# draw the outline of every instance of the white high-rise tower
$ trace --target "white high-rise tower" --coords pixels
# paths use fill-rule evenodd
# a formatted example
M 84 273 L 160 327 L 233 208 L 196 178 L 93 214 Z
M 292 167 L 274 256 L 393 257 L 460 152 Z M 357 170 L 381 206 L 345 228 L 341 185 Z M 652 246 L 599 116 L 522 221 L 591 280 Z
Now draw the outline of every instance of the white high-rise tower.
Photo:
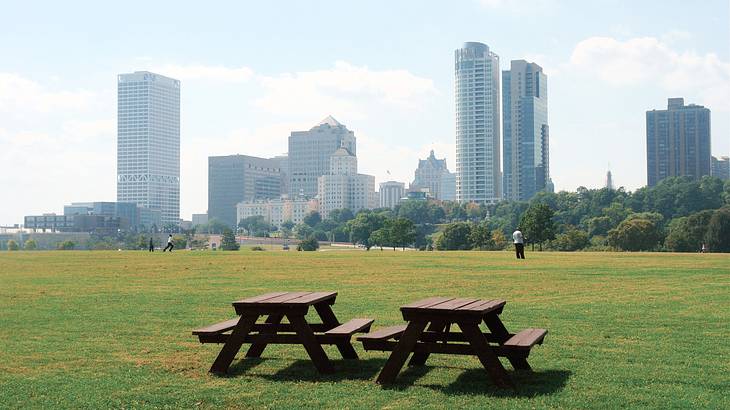
M 455 50 L 456 141 L 456 200 L 462 202 L 492 203 L 501 199 L 500 144 L 500 80 L 499 57 L 490 51 L 487 45 L 475 42 L 466 42 L 462 48 Z
M 117 202 L 132 202 L 144 207 L 161 211 L 162 225 L 179 224 L 180 194 L 180 81 L 146 71 L 128 74 L 119 74 L 118 79 L 118 127 L 117 150 Z

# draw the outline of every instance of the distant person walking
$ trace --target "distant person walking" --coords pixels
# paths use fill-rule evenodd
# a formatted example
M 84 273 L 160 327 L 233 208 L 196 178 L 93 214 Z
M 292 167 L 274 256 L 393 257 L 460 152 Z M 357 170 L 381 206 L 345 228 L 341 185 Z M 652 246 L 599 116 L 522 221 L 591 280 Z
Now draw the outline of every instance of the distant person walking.
M 708 249 L 706 244 L 704 243 L 702 243 L 700 252 L 703 253 L 707 253 Z
M 154 252 L 154 244 L 152 236 L 149 241 L 149 252 Z
M 174 248 L 173 239 L 172 235 L 170 234 L 168 238 L 167 245 L 163 250 L 163 252 L 164 252 L 169 249 L 169 252 L 172 252 L 173 248 Z
M 513 240 L 517 259 L 525 259 L 524 252 L 524 238 L 522 233 L 518 227 L 513 234 Z

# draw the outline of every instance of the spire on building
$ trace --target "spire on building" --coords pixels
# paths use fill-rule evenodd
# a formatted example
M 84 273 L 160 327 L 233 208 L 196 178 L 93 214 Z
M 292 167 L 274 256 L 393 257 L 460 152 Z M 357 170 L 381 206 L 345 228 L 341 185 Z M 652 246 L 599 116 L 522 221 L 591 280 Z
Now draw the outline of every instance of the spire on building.
M 337 127 L 343 125 L 340 123 L 330 115 L 327 116 L 327 117 L 317 124 L 318 126 L 323 125 L 328 125 L 332 127 Z
M 615 189 L 611 171 L 609 168 L 606 175 L 605 188 L 609 190 L 613 190 Z

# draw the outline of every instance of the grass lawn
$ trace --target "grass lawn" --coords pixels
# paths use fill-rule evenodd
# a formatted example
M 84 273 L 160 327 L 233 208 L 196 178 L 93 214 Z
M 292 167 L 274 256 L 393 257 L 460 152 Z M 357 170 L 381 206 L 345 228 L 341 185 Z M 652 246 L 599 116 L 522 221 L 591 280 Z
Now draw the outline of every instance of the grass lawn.
M 509 252 L 371 252 L 184 252 L 164 253 L 94 251 L 0 252 L 0 408 L 55 407 L 102 407 L 403 408 L 505 408 L 586 407 L 730 408 L 730 256 L 717 254 L 611 253 L 527 253 L 528 260 L 517 262 Z M 207 372 L 220 346 L 199 344 L 189 332 L 194 328 L 232 317 L 231 300 L 277 290 L 338 290 L 334 311 L 342 321 L 355 317 L 376 317 L 375 327 L 403 323 L 398 306 L 431 295 L 507 299 L 502 319 L 512 332 L 528 327 L 549 328 L 544 345 L 535 347 L 529 359 L 535 373 L 516 373 L 503 361 L 519 387 L 517 391 L 496 390 L 475 357 L 432 355 L 426 367 L 405 369 L 394 386 L 384 388 L 373 383 L 388 354 L 358 350 L 360 362 L 335 361 L 336 375 L 319 376 L 301 346 L 269 346 L 260 360 L 233 363 L 230 377 L 214 377 Z M 331 358 L 340 358 L 335 347 L 326 347 Z

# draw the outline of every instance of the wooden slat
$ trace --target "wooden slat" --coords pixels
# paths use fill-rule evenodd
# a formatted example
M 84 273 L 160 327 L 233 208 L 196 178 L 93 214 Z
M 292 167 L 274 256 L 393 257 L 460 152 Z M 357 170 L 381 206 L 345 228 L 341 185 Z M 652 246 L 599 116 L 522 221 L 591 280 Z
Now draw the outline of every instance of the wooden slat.
M 192 331 L 192 335 L 209 335 L 222 333 L 231 329 L 236 326 L 240 318 L 236 316 L 236 318 L 206 326 L 202 328 L 196 329 Z
M 454 310 L 466 305 L 473 303 L 479 299 L 472 298 L 457 298 L 449 301 L 443 302 L 439 304 L 433 305 L 423 308 L 418 309 L 435 310 Z
M 306 295 L 302 296 L 298 298 L 286 301 L 286 304 L 302 304 L 311 305 L 328 299 L 336 296 L 338 292 L 313 292 Z
M 401 306 L 401 310 L 408 309 L 414 309 L 423 308 L 434 305 L 439 304 L 451 300 L 456 299 L 452 297 L 431 297 L 427 298 Z
M 366 340 L 364 339 L 373 340 L 385 340 L 398 335 L 402 334 L 405 330 L 407 326 L 405 325 L 397 325 L 379 329 L 375 331 L 358 337 L 357 340 Z
M 494 310 L 498 309 L 506 304 L 506 300 L 495 299 L 497 300 L 486 300 L 480 303 L 474 303 L 462 307 L 457 309 L 457 310 L 461 311 L 478 312 L 483 314 Z
M 256 296 L 240 300 L 233 302 L 234 304 L 253 303 L 260 302 L 260 301 L 287 294 L 288 292 L 273 292 L 265 294 Z
M 286 294 L 272 298 L 260 301 L 259 304 L 279 304 L 290 301 L 290 300 L 297 299 L 303 296 L 310 294 L 314 292 L 288 292 Z
M 547 329 L 535 329 L 530 328 L 523 330 L 516 334 L 504 343 L 504 346 L 525 349 L 529 349 L 536 344 L 541 343 L 547 333 Z
M 330 335 L 350 335 L 370 326 L 374 321 L 373 319 L 365 318 L 356 318 L 358 319 L 353 319 L 343 324 L 325 332 L 325 334 Z

